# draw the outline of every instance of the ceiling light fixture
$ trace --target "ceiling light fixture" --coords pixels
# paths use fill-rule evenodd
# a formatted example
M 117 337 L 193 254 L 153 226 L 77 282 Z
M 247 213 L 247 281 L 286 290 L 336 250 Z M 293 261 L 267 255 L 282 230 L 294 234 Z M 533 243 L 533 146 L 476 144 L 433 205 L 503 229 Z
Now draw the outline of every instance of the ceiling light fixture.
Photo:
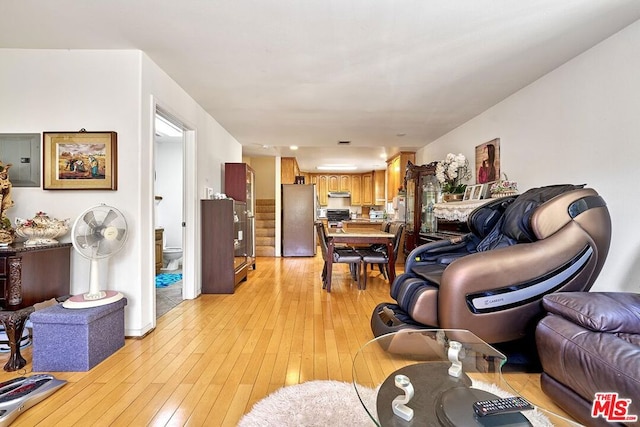
M 155 118 L 155 128 L 156 132 L 166 136 L 173 137 L 177 137 L 182 136 L 182 129 L 170 122 L 166 119 L 160 116 L 156 115 Z
M 293 145 L 289 147 L 290 149 L 296 151 L 294 150 L 298 150 L 298 146 Z
M 343 171 L 350 170 L 356 170 L 357 166 L 353 165 L 341 164 L 336 164 L 330 165 L 332 164 L 328 165 L 325 165 L 319 166 L 318 165 L 316 169 L 321 170 L 339 170 Z

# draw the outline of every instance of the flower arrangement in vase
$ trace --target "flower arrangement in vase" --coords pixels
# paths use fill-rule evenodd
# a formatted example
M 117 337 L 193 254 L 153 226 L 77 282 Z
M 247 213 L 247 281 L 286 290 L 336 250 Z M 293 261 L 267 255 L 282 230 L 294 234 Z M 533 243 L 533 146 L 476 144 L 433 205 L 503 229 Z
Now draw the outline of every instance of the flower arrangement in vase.
M 469 168 L 469 162 L 463 154 L 458 154 L 448 153 L 444 161 L 438 161 L 436 165 L 436 177 L 440 183 L 442 192 L 446 194 L 450 194 L 463 195 L 467 185 L 462 182 L 470 179 L 471 175 Z M 459 200 L 463 200 L 461 196 Z

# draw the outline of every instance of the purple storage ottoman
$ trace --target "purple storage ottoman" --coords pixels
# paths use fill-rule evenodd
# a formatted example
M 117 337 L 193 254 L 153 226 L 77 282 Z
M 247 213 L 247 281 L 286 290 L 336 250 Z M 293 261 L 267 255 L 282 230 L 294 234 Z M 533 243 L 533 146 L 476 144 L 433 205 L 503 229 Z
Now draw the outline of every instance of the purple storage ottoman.
M 96 307 L 79 309 L 68 309 L 59 304 L 36 311 L 29 316 L 33 327 L 33 371 L 37 372 L 54 371 L 88 371 L 124 345 L 124 307 L 128 301 L 124 298 L 118 301 L 105 305 Z

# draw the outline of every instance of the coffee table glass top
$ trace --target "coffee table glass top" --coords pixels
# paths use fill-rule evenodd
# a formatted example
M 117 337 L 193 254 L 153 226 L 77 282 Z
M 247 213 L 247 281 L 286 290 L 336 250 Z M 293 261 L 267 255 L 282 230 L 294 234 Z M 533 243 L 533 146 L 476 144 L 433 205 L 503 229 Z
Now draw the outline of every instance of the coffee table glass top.
M 479 417 L 475 415 L 472 406 L 474 401 L 494 399 L 508 395 L 518 396 L 518 385 L 512 386 L 503 378 L 501 369 L 507 360 L 506 356 L 467 330 L 434 330 L 403 330 L 373 339 L 363 346 L 355 356 L 353 364 L 353 380 L 355 389 L 362 404 L 373 422 L 378 426 L 459 425 L 469 426 L 498 425 L 525 426 L 538 425 L 575 426 L 580 425 L 543 409 L 530 399 L 536 410 L 490 417 Z M 408 403 L 402 406 L 402 400 L 409 392 L 412 396 Z M 405 410 L 413 413 L 407 421 Z M 396 408 L 391 407 L 395 399 Z M 541 418 L 546 424 L 538 423 Z

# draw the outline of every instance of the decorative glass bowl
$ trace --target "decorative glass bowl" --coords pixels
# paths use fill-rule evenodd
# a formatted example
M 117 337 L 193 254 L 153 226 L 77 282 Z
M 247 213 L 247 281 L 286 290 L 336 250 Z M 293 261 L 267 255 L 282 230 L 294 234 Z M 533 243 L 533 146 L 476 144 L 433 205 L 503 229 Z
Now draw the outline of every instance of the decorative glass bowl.
M 20 237 L 27 239 L 24 243 L 26 245 L 39 245 L 58 244 L 57 238 L 66 234 L 69 230 L 69 219 L 63 220 L 51 218 L 44 212 L 38 212 L 34 218 L 30 219 L 26 219 L 16 218 L 15 223 L 16 223 L 15 234 Z

